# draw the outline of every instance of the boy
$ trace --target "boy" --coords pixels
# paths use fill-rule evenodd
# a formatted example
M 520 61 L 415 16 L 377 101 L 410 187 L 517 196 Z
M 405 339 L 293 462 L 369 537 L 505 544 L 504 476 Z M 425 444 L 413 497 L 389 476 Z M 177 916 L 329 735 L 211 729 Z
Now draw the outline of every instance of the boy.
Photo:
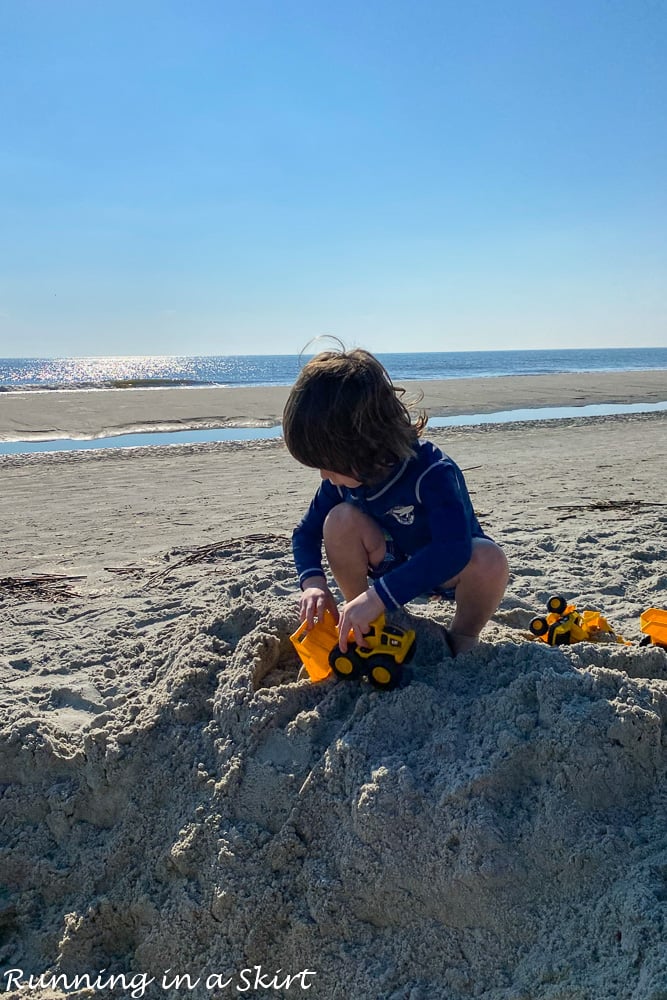
M 472 649 L 479 642 L 479 634 L 499 604 L 508 580 L 507 561 L 501 549 L 483 532 L 473 510 L 463 475 L 454 462 L 431 443 L 419 440 L 427 419 L 421 414 L 414 424 L 407 406 L 400 400 L 404 390 L 394 385 L 380 361 L 364 350 L 322 352 L 304 366 L 290 393 L 283 415 L 284 439 L 291 454 L 299 463 L 318 469 L 323 480 L 304 518 L 293 532 L 293 551 L 301 588 L 300 615 L 310 625 L 328 609 L 338 623 L 341 650 L 345 652 L 350 629 L 361 646 L 369 625 L 385 610 L 399 607 L 423 593 L 437 592 L 457 602 L 455 613 L 447 635 L 453 655 Z M 322 540 L 333 575 L 346 601 L 339 612 L 322 568 L 321 553 Z

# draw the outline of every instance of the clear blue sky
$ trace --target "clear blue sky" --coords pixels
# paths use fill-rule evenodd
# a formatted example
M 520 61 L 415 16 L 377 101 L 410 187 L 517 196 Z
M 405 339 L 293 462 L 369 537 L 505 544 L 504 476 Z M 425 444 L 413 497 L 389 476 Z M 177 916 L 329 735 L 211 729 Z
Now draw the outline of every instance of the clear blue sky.
M 376 351 L 666 345 L 667 337 L 667 4 L 663 0 L 79 0 L 0 0 L 0 356 L 296 353 L 314 336 L 328 333 Z

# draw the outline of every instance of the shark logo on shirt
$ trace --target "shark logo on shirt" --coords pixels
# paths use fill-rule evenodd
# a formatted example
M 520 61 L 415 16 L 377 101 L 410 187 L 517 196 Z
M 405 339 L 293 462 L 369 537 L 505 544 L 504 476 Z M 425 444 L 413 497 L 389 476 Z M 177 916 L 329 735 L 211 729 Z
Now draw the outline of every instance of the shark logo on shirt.
M 409 505 L 401 506 L 400 505 L 392 508 L 386 512 L 386 514 L 392 516 L 402 525 L 411 525 L 414 521 L 414 505 Z

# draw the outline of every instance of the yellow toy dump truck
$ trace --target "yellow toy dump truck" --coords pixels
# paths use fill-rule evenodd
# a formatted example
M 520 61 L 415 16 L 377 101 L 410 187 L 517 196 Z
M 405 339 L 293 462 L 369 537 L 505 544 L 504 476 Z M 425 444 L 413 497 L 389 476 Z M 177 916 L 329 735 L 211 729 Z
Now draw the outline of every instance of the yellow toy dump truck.
M 357 644 L 351 631 L 348 640 L 348 648 L 344 654 L 340 649 L 338 631 L 332 615 L 327 610 L 322 620 L 317 620 L 309 631 L 304 621 L 290 638 L 312 681 L 322 680 L 332 672 L 344 679 L 366 678 L 374 687 L 387 690 L 395 688 L 401 679 L 404 664 L 410 661 L 414 654 L 416 636 L 414 630 L 406 630 L 386 623 L 384 614 L 380 615 L 370 626 L 369 632 L 364 636 L 364 646 Z
M 640 619 L 640 629 L 645 634 L 639 644 L 643 646 L 652 644 L 667 648 L 667 610 L 654 608 L 650 608 L 641 614 Z
M 626 644 L 625 640 L 612 629 L 608 622 L 599 612 L 589 609 L 579 612 L 574 604 L 569 604 L 563 596 L 556 595 L 549 598 L 547 605 L 547 615 L 534 617 L 529 625 L 530 632 L 551 646 L 570 644 L 582 641 L 607 642 Z

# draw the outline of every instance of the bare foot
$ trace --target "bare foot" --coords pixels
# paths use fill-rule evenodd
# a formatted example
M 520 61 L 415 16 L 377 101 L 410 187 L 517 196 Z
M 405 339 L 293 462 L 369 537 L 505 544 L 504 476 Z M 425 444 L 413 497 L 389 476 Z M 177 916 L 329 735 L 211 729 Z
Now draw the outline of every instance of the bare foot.
M 447 634 L 448 642 L 454 657 L 458 655 L 469 651 L 477 646 L 480 641 L 478 636 L 468 635 L 447 630 Z

